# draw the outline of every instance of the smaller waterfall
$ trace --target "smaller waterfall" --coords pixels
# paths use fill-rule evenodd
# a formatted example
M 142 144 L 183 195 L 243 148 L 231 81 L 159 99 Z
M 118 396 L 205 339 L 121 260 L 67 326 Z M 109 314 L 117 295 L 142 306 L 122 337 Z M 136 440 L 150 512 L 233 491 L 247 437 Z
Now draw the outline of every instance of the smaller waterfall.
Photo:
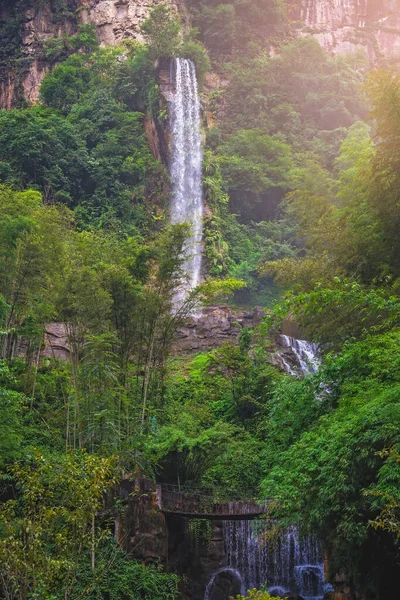
M 200 283 L 201 273 L 202 252 L 201 248 L 202 236 L 203 199 L 202 194 L 202 161 L 201 114 L 195 65 L 190 59 L 175 58 L 171 63 L 171 83 L 174 90 L 170 107 L 170 115 L 172 138 L 172 147 L 170 168 L 172 189 L 171 214 L 171 220 L 172 224 L 187 223 L 191 226 L 191 236 L 186 245 L 184 268 L 187 280 L 177 300 L 183 300 L 189 291 L 193 289 Z
M 296 528 L 291 528 L 286 533 L 282 534 L 273 548 L 269 560 L 269 575 L 270 589 L 277 586 L 289 591 L 297 593 L 306 600 L 320 600 L 327 590 L 324 580 L 323 552 L 321 546 L 314 536 L 310 536 L 300 539 Z
M 247 521 L 223 521 L 223 527 L 227 566 L 220 569 L 212 576 L 206 589 L 204 600 L 212 600 L 213 586 L 218 575 L 225 571 L 230 571 L 240 580 L 242 589 L 246 591 L 254 588 L 261 589 L 266 585 L 271 594 L 285 597 L 289 592 L 298 594 L 306 600 L 321 600 L 329 588 L 324 582 L 323 551 L 317 540 L 312 537 L 300 538 L 295 528 L 290 529 L 281 535 L 275 544 L 269 544 L 263 541 L 263 523 Z
M 266 586 L 272 596 L 284 597 L 290 593 L 298 594 L 305 600 L 321 600 L 326 592 L 332 591 L 331 586 L 325 584 L 322 546 L 314 536 L 300 538 L 297 529 L 293 527 L 282 533 L 274 544 L 265 542 L 263 538 L 263 522 L 246 521 L 223 521 L 223 528 L 227 567 L 239 576 L 243 587 L 246 591 L 253 588 L 260 589 Z M 304 376 L 316 373 L 321 363 L 318 345 L 310 342 L 281 335 L 281 345 L 289 349 L 296 366 L 289 365 L 289 353 L 281 351 L 280 361 L 288 374 L 295 375 L 299 372 Z M 215 579 L 223 568 L 212 576 L 206 590 L 204 600 L 213 600 L 212 591 Z
M 260 542 L 254 523 L 248 520 L 241 521 L 223 521 L 223 528 L 226 556 L 228 565 L 235 568 L 241 573 L 245 590 L 256 588 L 259 589 L 267 583 L 268 550 L 267 545 Z
M 289 348 L 296 358 L 301 374 L 305 376 L 307 375 L 316 373 L 321 363 L 318 345 L 314 343 L 305 340 L 301 340 L 284 335 L 281 335 L 280 338 L 283 346 Z M 292 375 L 295 374 L 294 371 L 284 358 L 281 357 L 282 361 L 287 372 Z

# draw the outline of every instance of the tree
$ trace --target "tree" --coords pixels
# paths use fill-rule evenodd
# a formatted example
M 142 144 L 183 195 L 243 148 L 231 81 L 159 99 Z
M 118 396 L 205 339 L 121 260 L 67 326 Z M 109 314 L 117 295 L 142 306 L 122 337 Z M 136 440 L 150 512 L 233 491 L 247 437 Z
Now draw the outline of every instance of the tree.
M 201 16 L 201 21 L 204 39 L 206 45 L 214 55 L 219 55 L 231 52 L 236 36 L 237 23 L 235 7 L 231 4 L 220 4 L 215 7 L 207 7 L 203 9 Z
M 178 55 L 182 43 L 182 39 L 181 35 L 182 27 L 177 17 L 172 14 L 170 6 L 164 3 L 160 3 L 151 12 L 147 20 L 142 24 L 141 29 L 150 47 L 150 51 L 153 58 L 170 58 Z
M 64 201 L 70 203 L 81 194 L 83 177 L 87 176 L 88 159 L 87 150 L 76 128 L 69 123 L 61 116 L 40 106 L 24 110 L 3 111 L 0 115 L 0 158 L 11 166 L 14 171 L 19 174 L 19 180 L 23 186 L 31 186 L 41 189 L 45 202 Z
M 2 325 L 8 333 L 1 339 L 2 356 L 10 358 L 14 356 L 17 336 L 25 335 L 32 338 L 33 345 L 40 346 L 44 323 L 52 319 L 55 313 L 55 301 L 57 274 L 63 255 L 63 241 L 68 234 L 68 230 L 71 223 L 71 216 L 68 211 L 41 204 L 41 195 L 36 191 L 15 192 L 3 185 L 0 189 L 0 204 L 1 208 L 0 225 L 0 287 L 5 303 L 2 318 Z M 28 351 L 28 358 L 33 355 Z
M 380 333 L 389 331 L 399 325 L 399 298 L 388 289 L 382 288 L 369 289 L 351 280 L 342 280 L 335 277 L 332 284 L 324 286 L 319 284 L 312 291 L 296 294 L 288 294 L 287 298 L 276 310 L 278 318 L 294 317 L 299 324 L 307 330 L 310 336 L 328 348 L 340 350 L 346 342 L 362 338 L 372 333 Z
M 66 599 L 70 598 L 76 581 L 79 562 L 84 554 L 90 556 L 93 571 L 96 563 L 96 552 L 101 541 L 109 533 L 96 524 L 104 493 L 115 483 L 113 458 L 99 458 L 86 454 L 68 454 L 62 458 L 49 460 L 38 452 L 30 465 L 16 463 L 11 470 L 19 492 L 19 498 L 0 503 L 1 522 L 0 543 L 0 557 L 1 589 L 6 598 L 24 600 L 35 597 L 50 598 L 57 594 Z
M 22 394 L 10 389 L 14 383 L 12 374 L 9 369 L 5 361 L 0 361 L 0 467 L 2 468 L 11 461 L 19 457 L 22 439 L 23 428 L 22 427 L 22 420 L 23 408 L 26 402 L 26 398 Z
M 388 453 L 387 448 L 396 448 L 399 441 L 400 406 L 398 401 L 399 377 L 398 357 L 395 350 L 399 343 L 399 332 L 397 328 L 385 334 L 368 336 L 361 342 L 349 343 L 341 354 L 329 357 L 325 369 L 319 376 L 320 389 L 328 391 L 321 399 L 325 403 L 325 413 L 318 417 L 318 410 L 311 422 L 307 420 L 303 432 L 294 443 L 289 440 L 285 451 L 271 454 L 270 470 L 262 484 L 263 497 L 277 499 L 272 509 L 273 519 L 280 519 L 281 524 L 296 523 L 304 531 L 311 532 L 323 539 L 330 554 L 331 576 L 345 567 L 348 574 L 349 582 L 368 592 L 373 597 L 385 597 L 397 574 L 398 552 L 395 538 L 396 532 L 394 527 L 391 537 L 381 531 L 381 526 L 395 508 L 392 502 L 394 488 L 398 486 L 398 466 L 394 452 Z M 376 532 L 371 528 L 370 521 L 377 526 Z
M 381 238 L 383 248 L 395 277 L 400 276 L 400 269 L 399 254 L 400 250 L 397 232 L 400 221 L 399 202 L 399 179 L 400 173 L 399 150 L 400 79 L 400 77 L 392 71 L 381 70 L 371 75 L 367 82 L 366 89 L 372 104 L 371 116 L 374 120 L 376 125 L 375 137 L 377 145 L 373 167 L 373 174 L 371 202 L 372 208 L 379 220 L 379 224 L 383 234 Z
M 288 178 L 288 173 L 291 167 L 290 148 L 276 138 L 266 135 L 262 130 L 240 130 L 228 137 L 222 148 L 221 168 L 227 190 L 230 196 L 231 209 L 239 213 L 244 221 L 270 219 L 277 215 L 278 205 L 289 185 Z

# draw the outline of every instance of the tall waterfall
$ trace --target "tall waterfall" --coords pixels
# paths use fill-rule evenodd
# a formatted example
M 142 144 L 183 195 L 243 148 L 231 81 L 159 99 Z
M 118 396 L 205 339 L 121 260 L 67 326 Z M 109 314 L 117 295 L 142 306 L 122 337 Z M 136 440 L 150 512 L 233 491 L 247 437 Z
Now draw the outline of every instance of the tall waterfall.
M 177 58 L 171 62 L 171 81 L 174 90 L 170 108 L 172 139 L 171 163 L 170 167 L 172 188 L 171 217 L 172 224 L 188 222 L 191 227 L 191 237 L 186 243 L 184 268 L 187 280 L 184 285 L 179 299 L 184 299 L 188 291 L 194 288 L 200 283 L 202 255 L 201 245 L 202 237 L 203 197 L 202 196 L 202 150 L 200 105 L 196 72 L 194 63 L 187 59 Z

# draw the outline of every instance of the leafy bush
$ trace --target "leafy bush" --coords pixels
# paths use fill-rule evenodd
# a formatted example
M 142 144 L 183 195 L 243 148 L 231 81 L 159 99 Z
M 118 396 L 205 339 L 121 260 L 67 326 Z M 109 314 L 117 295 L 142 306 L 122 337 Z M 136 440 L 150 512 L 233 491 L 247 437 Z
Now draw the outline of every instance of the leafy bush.
M 252 590 L 248 590 L 248 592 L 246 596 L 238 595 L 235 600 L 245 600 L 247 597 L 251 600 L 273 600 L 273 598 L 267 591 L 263 590 L 262 590 L 250 589 Z
M 108 537 L 103 543 L 98 555 L 96 568 L 94 572 L 91 566 L 89 556 L 83 558 L 78 568 L 77 578 L 71 592 L 73 598 L 83 598 L 87 600 L 177 600 L 179 596 L 179 579 L 177 575 L 165 573 L 159 566 L 146 565 L 127 556 L 125 552 L 117 547 L 113 539 Z

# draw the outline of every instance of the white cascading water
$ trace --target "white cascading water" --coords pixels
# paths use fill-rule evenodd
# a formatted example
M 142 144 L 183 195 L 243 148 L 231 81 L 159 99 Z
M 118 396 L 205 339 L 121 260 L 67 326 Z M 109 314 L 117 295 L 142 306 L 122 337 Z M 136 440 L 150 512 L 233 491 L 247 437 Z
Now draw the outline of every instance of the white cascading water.
M 324 582 L 323 549 L 315 538 L 311 537 L 300 538 L 295 527 L 282 533 L 274 545 L 263 542 L 262 523 L 244 521 L 223 521 L 223 528 L 227 566 L 214 573 L 207 587 L 204 600 L 213 600 L 212 591 L 218 574 L 225 571 L 231 571 L 240 581 L 242 589 L 262 589 L 265 585 L 272 595 L 283 597 L 290 593 L 297 594 L 306 600 L 322 600 L 325 593 L 332 590 L 331 586 Z M 282 345 L 291 349 L 297 363 L 297 368 L 303 376 L 315 373 L 321 364 L 318 346 L 310 342 L 281 335 Z M 292 375 L 298 374 L 281 355 L 282 362 L 287 372 Z
M 172 224 L 187 223 L 191 226 L 191 238 L 186 242 L 184 267 L 185 275 L 185 281 L 182 285 L 182 289 L 177 296 L 176 301 L 184 300 L 188 292 L 193 289 L 200 283 L 201 275 L 202 251 L 201 247 L 203 226 L 202 167 L 203 156 L 202 151 L 201 122 L 201 113 L 195 65 L 190 59 L 175 58 L 171 63 L 171 82 L 174 90 L 170 107 L 170 114 L 172 138 L 172 146 L 170 170 L 172 187 L 171 220 Z
M 212 575 L 205 592 L 204 600 L 213 600 L 213 588 L 219 573 L 231 572 L 240 583 L 243 595 L 243 590 L 267 588 L 271 594 L 284 597 L 290 593 L 298 594 L 305 600 L 321 600 L 326 592 L 330 591 L 331 587 L 325 584 L 324 579 L 323 550 L 317 540 L 313 537 L 299 538 L 297 530 L 293 528 L 282 534 L 277 541 L 270 545 L 263 540 L 262 524 L 249 521 L 223 521 L 223 528 L 227 567 L 220 569 Z
M 282 345 L 290 349 L 294 356 L 296 357 L 300 371 L 303 376 L 316 373 L 321 363 L 318 345 L 314 343 L 305 340 L 301 340 L 284 335 L 280 335 Z M 295 373 L 288 363 L 281 357 L 286 371 L 293 376 Z

